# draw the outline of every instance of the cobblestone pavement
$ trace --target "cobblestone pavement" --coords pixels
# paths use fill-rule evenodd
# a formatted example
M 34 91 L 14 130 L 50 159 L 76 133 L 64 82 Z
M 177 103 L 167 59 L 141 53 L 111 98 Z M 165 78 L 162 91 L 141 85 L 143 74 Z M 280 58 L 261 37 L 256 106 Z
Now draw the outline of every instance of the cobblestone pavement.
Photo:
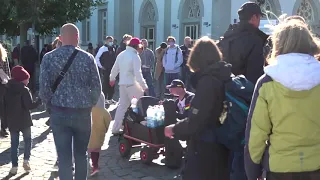
M 52 134 L 49 128 L 44 124 L 48 118 L 48 115 L 43 111 L 39 111 L 32 114 L 34 125 L 32 128 L 32 134 L 33 142 L 30 163 L 33 170 L 28 174 L 24 174 L 23 168 L 21 167 L 23 155 L 23 141 L 20 145 L 19 161 L 20 163 L 18 173 L 15 177 L 7 177 L 8 173 L 11 167 L 10 156 L 10 138 L 0 138 L 0 179 L 46 180 L 55 179 L 56 174 L 51 171 L 56 159 L 56 154 Z M 118 139 L 111 136 L 111 132 L 110 128 L 106 136 L 105 142 L 102 149 L 100 161 L 100 167 L 101 169 L 99 175 L 90 179 L 113 180 L 173 180 L 180 170 L 171 170 L 166 167 L 160 162 L 163 157 L 161 156 L 150 165 L 145 165 L 140 162 L 139 149 L 135 150 L 130 159 L 124 159 L 120 157 L 118 150 Z M 22 137 L 20 137 L 20 142 L 22 141 Z M 113 121 L 110 127 L 112 127 Z

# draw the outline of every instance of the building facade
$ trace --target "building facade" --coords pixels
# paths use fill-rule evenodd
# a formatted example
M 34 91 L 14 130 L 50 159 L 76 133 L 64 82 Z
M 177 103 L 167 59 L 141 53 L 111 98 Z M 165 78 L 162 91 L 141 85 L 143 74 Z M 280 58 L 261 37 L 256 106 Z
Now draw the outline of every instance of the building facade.
M 103 42 L 106 35 L 110 35 L 119 40 L 125 34 L 131 34 L 134 36 L 148 39 L 150 43 L 150 48 L 154 49 L 170 35 L 174 36 L 179 44 L 183 43 L 183 37 L 188 36 L 194 39 L 207 35 L 215 39 L 219 38 L 225 31 L 230 23 L 238 22 L 238 16 L 237 12 L 240 6 L 248 0 L 105 0 L 105 4 L 93 10 L 92 16 L 87 20 L 77 23 L 81 33 L 81 46 L 84 47 L 90 42 L 95 46 L 98 42 Z M 268 13 L 270 19 L 275 19 L 282 14 L 295 15 L 302 15 L 308 22 L 313 31 L 320 34 L 320 0 L 251 0 L 259 3 L 263 10 Z

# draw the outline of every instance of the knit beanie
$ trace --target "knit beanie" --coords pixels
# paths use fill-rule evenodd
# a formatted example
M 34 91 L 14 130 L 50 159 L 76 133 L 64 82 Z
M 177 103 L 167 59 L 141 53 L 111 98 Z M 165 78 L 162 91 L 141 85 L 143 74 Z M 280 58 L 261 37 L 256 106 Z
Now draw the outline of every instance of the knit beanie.
M 21 82 L 25 80 L 30 79 L 30 76 L 28 72 L 21 66 L 16 66 L 12 69 L 11 73 L 12 79 L 14 79 Z

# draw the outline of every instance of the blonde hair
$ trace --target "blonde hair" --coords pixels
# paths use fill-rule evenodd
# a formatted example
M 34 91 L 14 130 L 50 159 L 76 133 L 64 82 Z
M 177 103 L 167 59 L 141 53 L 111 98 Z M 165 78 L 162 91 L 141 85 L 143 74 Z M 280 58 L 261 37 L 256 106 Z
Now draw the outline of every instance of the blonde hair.
M 61 46 L 62 44 L 62 43 L 59 39 L 59 37 L 55 37 L 57 38 L 52 42 L 52 48 L 55 49 L 58 47 L 56 46 Z
M 320 52 L 320 46 L 319 41 L 312 33 L 308 28 L 307 24 L 303 23 L 301 20 L 291 19 L 289 22 L 279 24 L 274 30 L 272 37 L 273 49 L 270 57 L 268 60 L 269 65 L 275 60 L 277 56 L 284 54 L 293 53 L 297 53 L 308 54 L 312 56 L 318 56 Z
M 0 60 L 4 61 L 5 63 L 7 56 L 7 51 L 6 50 L 0 42 Z

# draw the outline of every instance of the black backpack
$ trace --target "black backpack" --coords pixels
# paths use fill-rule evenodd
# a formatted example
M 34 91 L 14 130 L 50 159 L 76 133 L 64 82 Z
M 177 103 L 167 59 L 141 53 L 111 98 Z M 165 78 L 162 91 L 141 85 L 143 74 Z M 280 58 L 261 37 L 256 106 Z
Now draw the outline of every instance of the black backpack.
M 223 106 L 223 111 L 220 117 L 220 122 L 221 126 L 215 129 L 210 129 L 201 136 L 203 141 L 210 142 L 217 142 L 224 145 L 229 149 L 233 151 L 239 151 L 243 149 L 244 143 L 245 131 L 248 113 L 251 100 L 254 89 L 254 84 L 247 80 L 242 74 L 238 76 L 233 76 L 231 80 L 225 83 L 224 82 L 225 96 L 225 100 Z

